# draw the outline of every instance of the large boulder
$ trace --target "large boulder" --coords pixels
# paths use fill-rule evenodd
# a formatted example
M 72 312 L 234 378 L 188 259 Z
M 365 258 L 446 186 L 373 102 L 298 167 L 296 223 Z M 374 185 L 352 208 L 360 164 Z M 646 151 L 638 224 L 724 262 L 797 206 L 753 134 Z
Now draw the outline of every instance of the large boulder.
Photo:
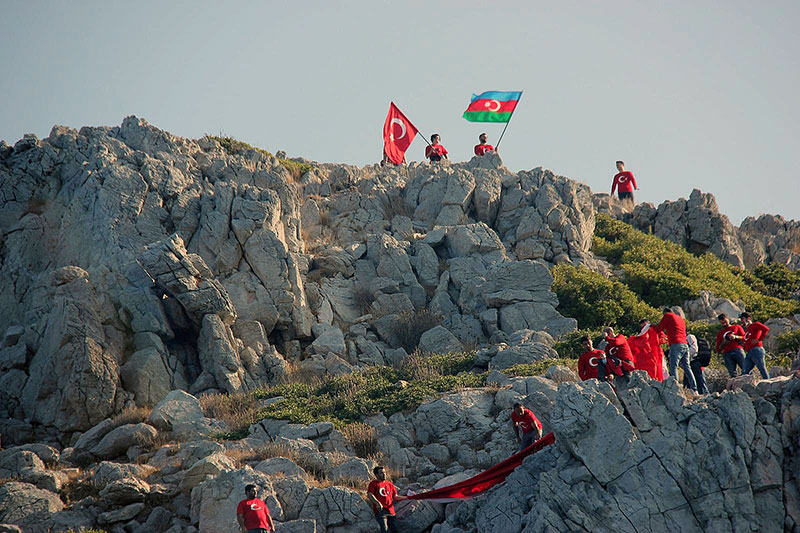
M 34 526 L 46 520 L 52 514 L 63 510 L 64 505 L 56 493 L 36 488 L 33 484 L 10 481 L 0 486 L 0 523 L 7 523 Z

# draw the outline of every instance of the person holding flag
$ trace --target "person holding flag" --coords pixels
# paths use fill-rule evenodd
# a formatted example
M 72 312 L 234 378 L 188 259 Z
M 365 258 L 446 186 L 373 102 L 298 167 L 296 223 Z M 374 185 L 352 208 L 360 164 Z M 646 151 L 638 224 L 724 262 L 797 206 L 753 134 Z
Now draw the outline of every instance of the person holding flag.
M 392 101 L 383 128 L 384 150 L 384 155 L 383 162 L 390 162 L 396 165 L 402 165 L 405 161 L 405 153 L 419 130 L 405 116 Z
M 378 522 L 381 533 L 397 533 L 398 530 L 395 524 L 395 515 L 394 502 L 407 499 L 406 497 L 398 495 L 397 489 L 391 481 L 387 479 L 384 466 L 377 466 L 372 470 L 376 478 L 369 483 L 367 491 L 367 499 L 372 505 L 375 516 Z
M 512 425 L 519 444 L 519 451 L 523 450 L 541 438 L 543 428 L 542 424 L 532 411 L 524 407 L 520 402 L 514 404 L 511 415 Z
M 432 162 L 439 162 L 443 159 L 449 159 L 448 152 L 444 146 L 440 144 L 440 134 L 434 133 L 431 137 L 431 143 L 425 149 L 425 157 L 429 159 Z
M 478 95 L 473 94 L 469 105 L 462 117 L 471 122 L 493 122 L 506 124 L 499 138 L 496 146 L 482 149 L 483 153 L 479 153 L 478 144 L 475 148 L 476 155 L 481 155 L 490 149 L 496 151 L 508 126 L 511 118 L 522 95 L 522 91 L 487 91 Z M 486 143 L 485 133 L 480 136 L 482 145 Z
M 487 134 L 482 132 L 479 136 L 479 144 L 474 146 L 474 152 L 476 156 L 482 156 L 486 154 L 486 152 L 492 151 L 496 151 L 494 147 L 487 143 Z

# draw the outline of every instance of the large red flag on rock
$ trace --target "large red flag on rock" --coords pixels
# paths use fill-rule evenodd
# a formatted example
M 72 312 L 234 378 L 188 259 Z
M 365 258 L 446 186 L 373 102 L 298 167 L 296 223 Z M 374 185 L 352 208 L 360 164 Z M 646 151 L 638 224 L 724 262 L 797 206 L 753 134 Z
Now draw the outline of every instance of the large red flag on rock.
M 387 158 L 393 163 L 398 165 L 403 163 L 406 151 L 412 142 L 418 132 L 417 128 L 413 125 L 397 107 L 392 101 L 383 127 L 384 151 Z
M 421 493 L 409 495 L 409 499 L 416 500 L 427 500 L 433 502 L 445 503 L 469 499 L 485 492 L 492 487 L 505 481 L 506 477 L 518 467 L 526 457 L 541 450 L 555 442 L 555 437 L 553 433 L 549 433 L 527 447 L 498 464 L 473 477 L 455 484 Z
M 659 334 L 655 327 L 650 327 L 642 334 L 637 336 L 633 336 L 628 339 L 628 343 L 631 349 L 634 359 L 634 365 L 636 369 L 645 370 L 650 376 L 650 377 L 659 381 L 663 381 L 663 367 L 662 362 L 663 354 L 661 350 Z

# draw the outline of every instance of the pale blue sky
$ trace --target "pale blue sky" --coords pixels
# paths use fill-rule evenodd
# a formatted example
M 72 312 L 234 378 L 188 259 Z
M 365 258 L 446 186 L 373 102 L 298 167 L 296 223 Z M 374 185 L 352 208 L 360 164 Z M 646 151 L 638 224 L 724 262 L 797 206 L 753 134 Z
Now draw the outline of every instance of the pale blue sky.
M 689 194 L 694 186 L 715 193 L 722 210 L 737 224 L 746 216 L 768 212 L 800 220 L 800 197 L 797 180 L 800 163 L 800 60 L 800 5 L 799 1 L 541 2 L 52 2 L 7 0 L 0 5 L 0 138 L 13 143 L 28 131 L 45 137 L 53 125 L 117 125 L 131 113 L 180 136 L 194 137 L 221 132 L 273 151 L 283 149 L 291 156 L 362 165 L 380 160 L 380 129 L 392 99 L 426 136 L 438 131 L 454 159 L 467 159 L 481 130 L 495 142 L 503 125 L 469 123 L 460 118 L 472 93 L 487 90 L 524 90 L 524 95 L 500 148 L 506 165 L 515 170 L 542 166 L 590 185 L 594 191 L 609 191 L 616 158 L 624 159 L 639 181 L 638 200 L 658 203 Z M 420 138 L 411 146 L 409 159 L 422 159 L 424 143 Z

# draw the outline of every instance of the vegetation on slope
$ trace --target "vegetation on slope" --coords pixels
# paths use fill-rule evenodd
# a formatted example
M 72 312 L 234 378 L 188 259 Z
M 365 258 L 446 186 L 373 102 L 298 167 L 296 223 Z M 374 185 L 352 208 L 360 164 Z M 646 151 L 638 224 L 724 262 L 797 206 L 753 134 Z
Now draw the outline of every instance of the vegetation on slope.
M 621 280 L 646 303 L 655 307 L 666 305 L 680 305 L 686 300 L 698 296 L 701 290 L 709 290 L 717 296 L 740 302 L 759 320 L 789 315 L 800 310 L 798 302 L 779 298 L 771 294 L 764 280 L 772 280 L 771 269 L 762 269 L 763 278 L 755 275 L 762 283 L 753 283 L 753 278 L 740 269 L 736 269 L 709 253 L 698 256 L 693 255 L 680 246 L 641 232 L 622 222 L 601 214 L 597 218 L 593 252 L 604 258 L 622 271 Z M 773 293 L 776 294 L 775 282 L 770 281 Z

